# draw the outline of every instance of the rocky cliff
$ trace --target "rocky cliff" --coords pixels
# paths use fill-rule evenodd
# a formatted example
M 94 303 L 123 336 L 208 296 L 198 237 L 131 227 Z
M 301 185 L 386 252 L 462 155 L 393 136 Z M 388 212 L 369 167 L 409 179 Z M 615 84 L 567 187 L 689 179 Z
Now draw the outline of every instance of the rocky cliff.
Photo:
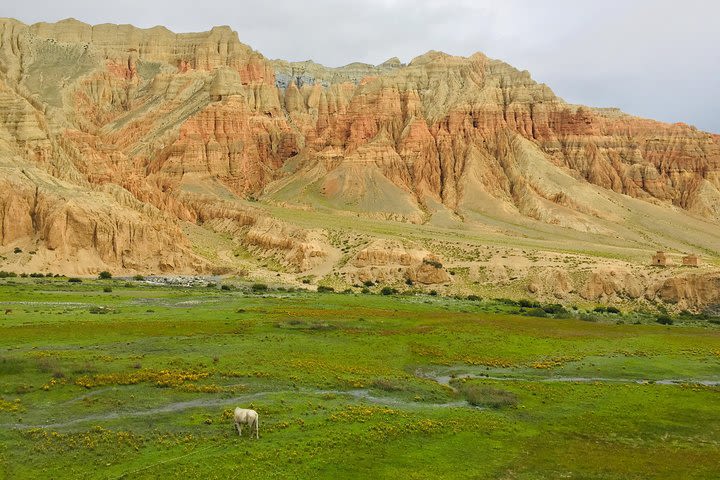
M 4 189 L 0 195 L 0 244 L 4 250 L 20 245 L 38 252 L 37 257 L 9 263 L 27 269 L 43 266 L 82 273 L 110 267 L 131 271 L 212 271 L 228 263 L 212 251 L 210 236 L 225 236 L 232 259 L 252 254 L 275 260 L 277 269 L 289 272 L 325 271 L 321 264 L 335 258 L 330 232 L 322 225 L 293 225 L 295 219 L 314 212 L 447 228 L 517 237 L 588 234 L 600 244 L 620 239 L 639 248 L 665 247 L 716 254 L 720 248 L 720 137 L 683 124 L 667 124 L 633 117 L 617 110 L 569 105 L 526 73 L 479 53 L 466 58 L 431 51 L 403 65 L 396 57 L 376 66 L 356 63 L 333 69 L 311 62 L 270 61 L 241 42 L 228 26 L 202 33 L 176 34 L 164 28 L 140 29 L 127 25 L 87 25 L 74 20 L 27 25 L 9 18 L 0 20 L 0 164 Z M 421 283 L 430 277 L 447 284 L 449 276 L 421 261 L 405 267 L 399 276 Z M 364 243 L 351 252 L 357 260 L 372 244 Z M 279 207 L 287 213 L 269 222 Z

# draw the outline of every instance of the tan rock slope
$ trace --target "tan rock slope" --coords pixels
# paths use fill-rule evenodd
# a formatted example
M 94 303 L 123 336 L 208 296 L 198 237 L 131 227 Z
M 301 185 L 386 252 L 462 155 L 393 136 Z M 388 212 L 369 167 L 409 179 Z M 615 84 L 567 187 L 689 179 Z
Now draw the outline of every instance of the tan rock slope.
M 712 277 L 720 246 L 720 137 L 683 124 L 671 125 L 630 116 L 616 110 L 569 105 L 529 75 L 479 53 L 467 58 L 431 51 L 403 65 L 396 57 L 376 66 L 356 63 L 333 69 L 309 62 L 270 61 L 241 42 L 228 26 L 202 33 L 176 34 L 164 28 L 140 29 L 127 25 L 87 25 L 71 19 L 52 24 L 27 25 L 9 18 L 0 20 L 0 172 L 0 261 L 6 269 L 90 274 L 106 267 L 119 272 L 242 272 L 296 282 L 302 275 L 347 284 L 369 280 L 434 285 L 453 290 L 491 283 L 535 295 L 567 299 L 650 298 L 700 305 L 714 302 Z M 704 271 L 691 277 L 637 269 L 655 248 L 704 256 Z M 538 252 L 575 253 L 591 259 L 587 265 L 540 265 Z M 493 245 L 524 261 L 514 265 L 495 255 L 486 262 L 458 250 L 474 251 Z M 448 274 L 454 264 L 459 275 Z

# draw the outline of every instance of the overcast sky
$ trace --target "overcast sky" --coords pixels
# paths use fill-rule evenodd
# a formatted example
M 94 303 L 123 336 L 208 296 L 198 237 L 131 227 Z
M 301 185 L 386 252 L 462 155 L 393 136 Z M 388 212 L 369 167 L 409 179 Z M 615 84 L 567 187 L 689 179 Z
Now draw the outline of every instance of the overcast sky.
M 354 1 L 242 0 L 115 0 L 107 3 L 95 0 L 12 0 L 0 7 L 0 16 L 14 17 L 28 23 L 73 17 L 89 23 L 130 23 L 143 28 L 161 24 L 177 32 L 202 31 L 214 25 L 229 25 L 238 32 L 241 40 L 272 59 L 311 60 L 334 67 L 357 61 L 376 64 L 396 55 L 404 63 L 429 50 L 439 50 L 460 56 L 479 51 L 531 72 L 536 80 L 546 83 L 566 101 L 594 106 L 617 106 L 629 113 L 670 122 L 683 121 L 720 134 L 720 0 L 456 0 L 358 0 Z

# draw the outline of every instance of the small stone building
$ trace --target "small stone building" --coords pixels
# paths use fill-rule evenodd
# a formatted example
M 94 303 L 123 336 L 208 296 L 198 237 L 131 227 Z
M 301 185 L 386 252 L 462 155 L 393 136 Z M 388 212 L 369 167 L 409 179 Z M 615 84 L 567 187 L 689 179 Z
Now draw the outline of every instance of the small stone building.
M 655 255 L 652 258 L 652 265 L 659 266 L 666 266 L 670 264 L 670 260 L 667 256 L 664 251 L 657 251 Z
M 697 256 L 693 254 L 690 254 L 682 258 L 683 264 L 685 266 L 699 267 L 700 262 L 698 256 Z

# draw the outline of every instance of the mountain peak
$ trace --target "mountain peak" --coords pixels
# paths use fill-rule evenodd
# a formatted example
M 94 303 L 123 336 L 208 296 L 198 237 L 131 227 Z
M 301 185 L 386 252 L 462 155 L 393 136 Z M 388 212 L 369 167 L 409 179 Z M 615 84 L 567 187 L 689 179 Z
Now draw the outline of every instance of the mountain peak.
M 720 138 L 691 128 L 631 117 L 615 110 L 568 105 L 525 72 L 479 53 L 464 57 L 431 50 L 405 65 L 394 57 L 378 65 L 356 62 L 332 69 L 313 62 L 270 61 L 241 42 L 228 25 L 199 33 L 175 34 L 162 27 L 139 29 L 126 25 L 89 25 L 72 19 L 29 26 L 7 19 L 0 30 L 0 260 L 38 272 L 47 267 L 78 274 L 98 270 L 193 272 L 243 268 L 248 257 L 230 252 L 244 250 L 291 275 L 317 271 L 353 282 L 397 277 L 397 271 L 432 282 L 460 282 L 472 275 L 449 277 L 422 263 L 423 255 L 442 255 L 434 236 L 495 242 L 603 252 L 605 256 L 631 255 L 663 245 L 691 251 L 720 252 Z M 359 251 L 382 232 L 409 232 L 425 239 L 428 253 Z M 352 229 L 373 224 L 358 237 L 343 237 L 343 250 L 366 268 L 340 262 L 332 225 L 347 220 Z M 456 261 L 494 269 L 458 248 Z M 219 256 L 207 248 L 207 237 L 231 249 Z M 16 247 L 39 252 L 30 258 L 3 254 Z M 386 269 L 370 263 L 370 257 L 393 266 Z M 529 267 L 515 275 L 531 275 Z

